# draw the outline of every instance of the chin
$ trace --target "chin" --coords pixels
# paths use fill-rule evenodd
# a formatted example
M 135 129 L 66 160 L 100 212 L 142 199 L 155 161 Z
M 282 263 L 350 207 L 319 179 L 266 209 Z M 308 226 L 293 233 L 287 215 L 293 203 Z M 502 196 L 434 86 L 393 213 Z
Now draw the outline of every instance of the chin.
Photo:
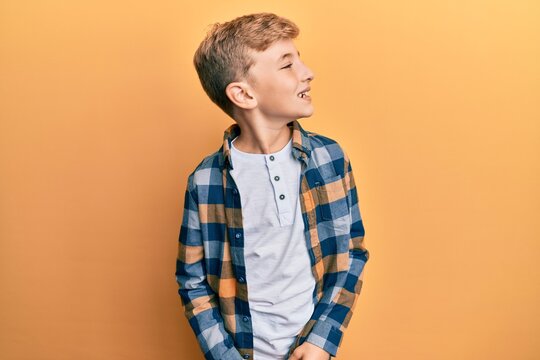
M 307 112 L 305 113 L 300 115 L 299 117 L 304 118 L 311 117 L 313 115 L 314 111 L 313 110 L 309 112 Z

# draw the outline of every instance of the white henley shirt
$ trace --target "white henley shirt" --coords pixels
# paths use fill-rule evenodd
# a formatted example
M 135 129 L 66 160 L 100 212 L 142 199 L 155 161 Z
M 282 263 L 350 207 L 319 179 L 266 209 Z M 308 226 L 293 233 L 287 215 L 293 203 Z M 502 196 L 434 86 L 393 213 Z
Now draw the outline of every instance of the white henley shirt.
M 252 318 L 254 345 L 254 359 L 259 360 L 284 359 L 296 336 L 308 321 L 313 313 L 315 300 L 313 294 L 316 283 L 312 271 L 304 231 L 299 194 L 301 163 L 292 156 L 292 139 L 279 151 L 269 154 L 258 154 L 242 152 L 233 145 L 236 138 L 232 141 L 231 154 L 233 168 L 230 173 L 237 185 L 241 200 L 244 234 L 244 252 L 249 305 Z

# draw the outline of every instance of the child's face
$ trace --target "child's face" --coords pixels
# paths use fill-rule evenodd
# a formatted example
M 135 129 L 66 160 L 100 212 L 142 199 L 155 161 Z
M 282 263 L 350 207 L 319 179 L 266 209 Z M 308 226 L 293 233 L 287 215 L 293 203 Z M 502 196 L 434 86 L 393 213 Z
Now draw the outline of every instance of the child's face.
M 310 88 L 310 82 L 314 77 L 313 72 L 299 59 L 299 54 L 291 38 L 275 42 L 263 52 L 252 52 L 251 55 L 255 61 L 249 71 L 251 76 L 249 83 L 257 103 L 257 109 L 268 119 L 288 122 L 299 118 L 312 116 L 313 110 L 310 94 L 299 95 Z

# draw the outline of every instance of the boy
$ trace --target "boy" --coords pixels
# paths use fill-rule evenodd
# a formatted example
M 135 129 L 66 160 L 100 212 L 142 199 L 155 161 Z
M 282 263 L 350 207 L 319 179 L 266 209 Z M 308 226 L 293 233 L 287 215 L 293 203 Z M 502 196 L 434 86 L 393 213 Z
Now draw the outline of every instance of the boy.
M 298 36 L 299 28 L 289 20 L 270 13 L 258 13 L 239 17 L 229 22 L 214 25 L 195 53 L 194 64 L 203 87 L 210 99 L 237 122 L 226 128 L 221 148 L 204 158 L 187 179 L 176 271 L 179 293 L 187 317 L 206 359 L 287 359 L 326 360 L 335 356 L 363 283 L 363 268 L 370 255 L 363 244 L 364 231 L 351 164 L 348 157 L 336 141 L 302 128 L 297 118 L 312 116 L 313 108 L 309 91 L 314 74 L 301 60 L 292 40 Z

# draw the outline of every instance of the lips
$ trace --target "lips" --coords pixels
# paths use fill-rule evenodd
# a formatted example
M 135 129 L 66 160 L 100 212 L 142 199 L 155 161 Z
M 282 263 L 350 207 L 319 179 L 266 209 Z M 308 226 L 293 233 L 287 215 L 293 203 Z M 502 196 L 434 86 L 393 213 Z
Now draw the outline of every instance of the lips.
M 308 87 L 298 94 L 298 98 L 299 97 L 303 99 L 311 99 L 309 91 L 312 89 L 309 87 Z

